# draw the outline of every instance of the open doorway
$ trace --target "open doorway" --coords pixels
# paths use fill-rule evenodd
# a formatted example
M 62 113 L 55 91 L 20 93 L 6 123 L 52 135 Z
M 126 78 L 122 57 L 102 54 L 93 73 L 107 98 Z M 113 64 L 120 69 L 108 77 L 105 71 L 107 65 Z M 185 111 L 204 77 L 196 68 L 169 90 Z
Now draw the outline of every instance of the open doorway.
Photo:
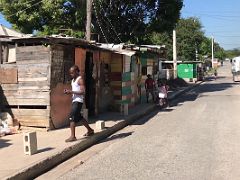
M 94 66 L 93 59 L 93 54 L 92 52 L 88 52 L 86 53 L 85 70 L 85 79 L 86 93 L 85 98 L 86 108 L 88 109 L 89 113 L 89 115 L 94 115 L 95 113 L 95 101 L 96 87 L 96 83 L 92 75 L 93 75 L 93 70 Z

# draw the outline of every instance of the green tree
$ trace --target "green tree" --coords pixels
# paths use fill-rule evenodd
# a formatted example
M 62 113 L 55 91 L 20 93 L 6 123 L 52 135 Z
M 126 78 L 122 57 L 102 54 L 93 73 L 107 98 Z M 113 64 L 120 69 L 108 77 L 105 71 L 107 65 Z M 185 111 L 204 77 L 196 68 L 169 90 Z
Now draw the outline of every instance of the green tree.
M 171 29 L 174 27 L 180 15 L 180 11 L 183 5 L 183 0 L 130 0 L 132 1 L 124 0 L 93 0 L 93 14 L 92 19 L 93 31 L 101 36 L 101 39 L 107 39 L 108 42 L 118 43 L 120 39 L 124 42 L 142 43 L 145 38 L 146 34 L 152 31 L 161 32 Z M 13 27 L 25 33 L 31 33 L 35 30 L 45 34 L 59 33 L 61 29 L 69 29 L 68 32 L 74 35 L 83 35 L 85 30 L 86 8 L 86 0 L 17 0 L 0 0 L 0 10 L 8 21 L 13 24 Z
M 42 34 L 46 34 L 59 33 L 61 29 L 71 29 L 71 32 L 77 31 L 81 31 L 84 29 L 85 9 L 85 1 L 81 0 L 73 0 L 69 1 L 65 0 L 20 0 L 16 1 L 8 0 L 0 0 L 0 9 L 3 14 L 8 21 L 13 24 L 14 28 L 24 33 L 31 33 L 35 30 L 36 31 L 42 32 Z
M 212 40 L 210 38 L 206 37 L 204 37 L 203 40 L 200 45 L 199 52 L 200 60 L 204 60 L 206 58 L 211 57 L 212 53 Z
M 214 57 L 219 59 L 220 60 L 224 60 L 226 57 L 226 53 L 224 49 L 217 43 L 215 41 L 214 46 Z
M 172 36 L 172 32 L 170 33 L 167 32 L 161 33 L 154 32 L 152 33 L 147 37 L 146 36 L 145 43 L 148 44 L 165 45 L 167 50 L 167 59 L 172 60 L 173 58 L 173 45 Z
M 178 60 L 187 61 L 192 61 L 196 60 L 196 51 L 201 52 L 200 47 L 201 49 L 202 42 L 205 38 L 204 33 L 201 29 L 202 29 L 202 26 L 200 22 L 197 18 L 189 18 L 185 19 L 180 19 L 177 24 L 176 26 L 177 42 L 177 52 Z M 161 33 L 157 33 L 155 32 L 151 34 L 147 40 L 148 43 L 155 44 L 165 44 L 168 50 L 168 59 L 172 59 L 172 31 L 168 31 L 170 32 Z
M 196 60 L 196 51 L 199 52 L 200 50 L 200 46 L 202 42 L 204 39 L 204 33 L 202 30 L 202 26 L 200 21 L 196 18 L 188 18 L 186 19 L 181 19 L 178 23 L 176 28 L 177 38 L 177 45 L 178 59 L 184 61 L 192 61 Z
M 226 55 L 226 57 L 231 58 L 235 57 L 240 56 L 240 49 L 238 48 L 233 48 L 235 49 L 225 51 Z
M 110 42 L 114 42 L 118 41 L 118 37 L 124 42 L 128 41 L 132 43 L 140 44 L 144 43 L 147 35 L 153 31 L 158 32 L 162 32 L 172 30 L 176 24 L 180 16 L 180 11 L 183 5 L 182 0 L 130 0 L 117 0 L 113 1 L 109 0 L 103 0 L 96 3 L 97 13 L 94 14 L 98 17 L 98 24 L 94 24 L 96 28 L 99 29 L 99 26 L 102 27 L 104 33 L 108 38 Z

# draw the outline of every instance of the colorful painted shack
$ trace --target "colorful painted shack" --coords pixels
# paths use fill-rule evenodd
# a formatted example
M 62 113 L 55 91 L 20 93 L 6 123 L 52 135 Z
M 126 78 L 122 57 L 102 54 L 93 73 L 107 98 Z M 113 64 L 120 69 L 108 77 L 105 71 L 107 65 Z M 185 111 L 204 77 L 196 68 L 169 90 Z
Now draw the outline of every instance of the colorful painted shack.
M 128 111 L 128 109 L 140 103 L 145 103 L 146 101 L 145 81 L 148 74 L 152 75 L 155 80 L 157 80 L 159 76 L 159 63 L 161 59 L 166 58 L 166 48 L 163 46 L 148 46 L 122 45 L 103 45 L 102 43 L 101 48 L 111 50 L 109 60 L 110 74 L 110 85 L 113 92 L 113 98 L 114 102 L 113 104 L 114 108 L 123 112 L 124 110 Z

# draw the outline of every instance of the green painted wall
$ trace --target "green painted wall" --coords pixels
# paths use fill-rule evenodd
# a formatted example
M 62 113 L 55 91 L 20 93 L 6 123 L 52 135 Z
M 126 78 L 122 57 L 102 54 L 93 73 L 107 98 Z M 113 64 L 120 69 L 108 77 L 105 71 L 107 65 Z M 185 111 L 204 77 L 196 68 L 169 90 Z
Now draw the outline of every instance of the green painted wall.
M 197 76 L 197 67 L 196 69 L 197 65 L 194 63 L 195 64 L 191 63 L 187 63 L 189 64 L 178 64 L 177 69 L 178 73 L 178 77 L 181 78 L 196 78 Z
M 131 72 L 125 72 L 127 73 L 123 73 L 122 76 L 122 82 L 132 81 L 131 80 Z
M 128 87 L 122 87 L 122 96 L 127 95 L 133 94 L 132 93 L 132 91 L 131 86 L 126 86 Z

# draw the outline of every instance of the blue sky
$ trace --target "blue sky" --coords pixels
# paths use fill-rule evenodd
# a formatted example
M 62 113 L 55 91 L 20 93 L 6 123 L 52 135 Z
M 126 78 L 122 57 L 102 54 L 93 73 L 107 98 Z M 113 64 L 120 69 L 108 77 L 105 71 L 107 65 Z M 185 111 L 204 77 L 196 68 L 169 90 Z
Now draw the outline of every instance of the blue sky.
M 213 36 L 215 40 L 220 44 L 220 46 L 227 50 L 235 48 L 240 48 L 240 0 L 184 0 L 184 6 L 182 10 L 182 17 L 186 18 L 187 17 L 198 17 L 202 23 L 206 36 L 210 37 Z
M 2 24 L 9 28 L 11 27 L 11 24 L 5 20 L 2 14 L 0 14 L 0 24 Z

